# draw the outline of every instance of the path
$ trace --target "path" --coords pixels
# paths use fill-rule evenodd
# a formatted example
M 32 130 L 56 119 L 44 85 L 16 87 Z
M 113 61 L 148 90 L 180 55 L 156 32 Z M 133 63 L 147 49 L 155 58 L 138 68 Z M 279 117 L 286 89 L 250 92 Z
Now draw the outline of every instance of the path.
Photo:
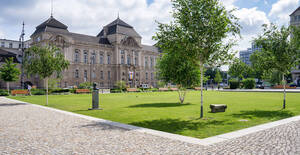
M 0 154 L 65 154 L 158 154 L 249 154 L 300 154 L 300 121 L 293 122 L 230 140 L 207 146 L 197 144 L 193 144 L 178 140 L 174 140 L 145 133 L 138 132 L 135 130 L 128 130 L 93 121 L 79 117 L 43 108 L 29 104 L 23 104 L 20 102 L 1 97 L 0 100 Z

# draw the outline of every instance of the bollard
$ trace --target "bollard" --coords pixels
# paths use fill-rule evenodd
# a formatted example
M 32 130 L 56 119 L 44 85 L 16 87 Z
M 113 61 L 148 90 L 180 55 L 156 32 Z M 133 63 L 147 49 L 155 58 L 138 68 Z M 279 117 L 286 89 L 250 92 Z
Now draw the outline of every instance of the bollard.
M 92 99 L 92 108 L 88 109 L 91 110 L 101 110 L 103 109 L 99 108 L 99 89 L 97 88 L 97 84 L 95 83 L 93 84 Z

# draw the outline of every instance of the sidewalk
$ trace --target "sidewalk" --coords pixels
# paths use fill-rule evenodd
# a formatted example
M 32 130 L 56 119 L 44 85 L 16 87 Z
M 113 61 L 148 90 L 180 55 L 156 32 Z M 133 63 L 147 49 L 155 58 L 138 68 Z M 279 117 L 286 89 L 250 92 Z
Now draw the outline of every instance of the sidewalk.
M 150 134 L 152 130 L 143 130 L 142 128 L 124 125 L 123 129 L 122 124 L 89 117 L 53 109 L 36 105 L 26 104 L 18 101 L 0 97 L 0 154 L 231 154 L 300 154 L 300 122 L 297 116 L 291 121 L 286 121 L 284 125 L 279 125 L 274 122 L 272 128 L 261 128 L 260 131 L 249 134 L 242 134 L 238 135 L 238 132 L 229 133 L 226 141 L 226 134 L 221 135 L 222 140 L 218 143 L 212 143 L 206 146 L 192 142 L 188 142 L 189 137 L 181 136 L 179 138 L 166 137 L 174 134 L 165 133 L 163 136 L 159 136 L 162 132 L 157 131 L 157 134 Z M 204 142 L 202 139 L 198 141 Z M 114 126 L 110 125 L 112 122 Z

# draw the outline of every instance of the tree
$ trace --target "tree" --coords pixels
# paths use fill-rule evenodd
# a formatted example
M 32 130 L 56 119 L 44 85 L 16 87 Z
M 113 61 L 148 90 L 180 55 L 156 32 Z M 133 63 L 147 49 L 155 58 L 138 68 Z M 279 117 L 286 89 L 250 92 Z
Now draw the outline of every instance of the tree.
M 6 59 L 4 64 L 1 66 L 0 71 L 0 78 L 7 83 L 7 90 L 9 94 L 9 82 L 13 82 L 18 80 L 20 74 L 20 70 L 15 66 L 18 65 L 13 63 L 13 58 L 8 58 L 10 59 Z
M 229 72 L 228 70 L 229 75 L 238 79 L 238 81 L 239 83 L 241 79 L 249 77 L 251 75 L 252 71 L 251 67 L 246 64 L 239 59 L 237 58 L 235 58 L 233 62 L 229 67 Z
M 201 73 L 201 99 L 200 118 L 203 118 L 203 83 L 204 65 L 219 65 L 234 56 L 228 52 L 234 43 L 232 41 L 226 42 L 225 40 L 229 35 L 236 36 L 240 31 L 240 27 L 237 22 L 237 18 L 232 13 L 232 11 L 227 11 L 218 0 L 172 0 L 173 10 L 173 16 L 174 20 L 169 24 L 158 23 L 158 31 L 154 37 L 158 42 L 157 44 L 161 50 L 172 49 L 178 48 L 178 52 L 186 56 L 185 58 L 193 63 L 198 62 Z
M 126 82 L 121 80 L 122 81 L 116 81 L 118 82 L 114 85 L 122 91 L 124 91 L 126 87 Z
M 214 80 L 215 83 L 217 83 L 218 87 L 219 90 L 219 83 L 222 82 L 222 78 L 219 70 L 217 70 L 216 73 Z
M 283 96 L 283 110 L 286 106 L 286 81 L 285 77 L 292 69 L 294 67 L 300 62 L 300 28 L 298 27 L 291 26 L 287 28 L 283 26 L 284 27 L 278 28 L 276 25 L 273 24 L 269 25 L 263 25 L 263 33 L 256 38 L 255 41 L 256 44 L 261 47 L 261 51 L 256 53 L 258 61 L 257 62 L 260 67 L 264 72 L 269 74 L 277 70 L 282 76 L 282 80 L 284 89 Z
M 186 93 L 186 88 L 195 86 L 199 84 L 200 82 L 200 72 L 198 68 L 199 64 L 191 62 L 183 56 L 174 49 L 174 51 L 169 49 L 162 56 L 159 60 L 157 64 L 157 70 L 159 77 L 159 79 L 167 83 L 169 82 L 177 85 L 179 98 L 181 105 L 184 102 Z
M 44 79 L 45 83 L 46 91 L 46 105 L 48 105 L 48 79 L 56 73 L 56 77 L 57 75 L 59 77 L 62 71 L 68 68 L 69 64 L 69 62 L 65 59 L 64 55 L 60 52 L 60 49 L 54 46 L 31 46 L 33 47 L 29 48 L 25 51 L 24 64 L 24 68 L 27 75 L 32 75 L 36 74 L 40 76 L 40 78 Z

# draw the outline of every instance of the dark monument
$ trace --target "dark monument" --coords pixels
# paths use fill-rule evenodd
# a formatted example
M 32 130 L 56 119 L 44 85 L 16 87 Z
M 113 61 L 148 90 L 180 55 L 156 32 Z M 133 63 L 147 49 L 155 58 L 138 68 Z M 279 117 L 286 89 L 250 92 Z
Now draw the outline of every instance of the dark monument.
M 92 99 L 92 108 L 88 109 L 91 110 L 101 110 L 103 109 L 99 108 L 99 89 L 97 88 L 97 84 L 95 83 L 93 83 Z

